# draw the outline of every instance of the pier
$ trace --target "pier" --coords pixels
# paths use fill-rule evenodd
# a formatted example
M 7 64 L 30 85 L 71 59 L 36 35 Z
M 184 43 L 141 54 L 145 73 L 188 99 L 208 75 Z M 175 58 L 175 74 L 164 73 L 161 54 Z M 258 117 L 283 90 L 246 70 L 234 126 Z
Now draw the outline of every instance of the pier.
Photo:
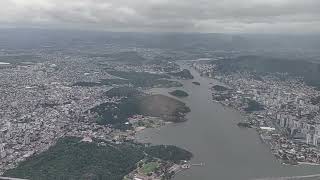
M 201 162 L 202 163 L 191 164 L 191 166 L 205 166 L 205 163 Z

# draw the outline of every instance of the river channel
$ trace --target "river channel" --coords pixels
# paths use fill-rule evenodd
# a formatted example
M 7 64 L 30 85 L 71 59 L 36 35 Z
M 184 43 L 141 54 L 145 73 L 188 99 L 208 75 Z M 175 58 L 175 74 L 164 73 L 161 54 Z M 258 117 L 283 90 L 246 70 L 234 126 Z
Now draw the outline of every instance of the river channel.
M 191 112 L 187 114 L 187 122 L 175 124 L 170 124 L 159 129 L 148 129 L 139 133 L 136 138 L 144 142 L 150 142 L 154 144 L 168 144 L 175 145 L 193 152 L 194 156 L 191 163 L 205 163 L 205 166 L 199 167 L 195 166 L 188 170 L 182 172 L 175 176 L 174 180 L 248 180 L 260 178 L 307 175 L 320 173 L 320 166 L 293 166 L 283 165 L 278 162 L 271 153 L 267 145 L 262 143 L 254 129 L 241 129 L 235 124 L 244 118 L 239 112 L 225 107 L 212 101 L 210 89 L 208 88 L 219 82 L 211 79 L 201 76 L 191 68 L 185 65 L 181 66 L 189 69 L 196 79 L 192 80 L 186 80 L 180 81 L 185 85 L 181 89 L 189 93 L 189 97 L 180 99 L 184 102 L 191 108 Z M 168 94 L 171 89 L 152 89 L 154 93 Z M 201 86 L 193 85 L 193 81 L 200 82 Z

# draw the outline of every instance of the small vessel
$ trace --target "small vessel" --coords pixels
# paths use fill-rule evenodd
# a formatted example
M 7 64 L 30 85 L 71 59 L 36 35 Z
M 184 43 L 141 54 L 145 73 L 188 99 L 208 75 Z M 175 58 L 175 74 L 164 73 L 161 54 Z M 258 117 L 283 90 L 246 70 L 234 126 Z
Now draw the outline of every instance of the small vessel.
M 237 124 L 239 127 L 248 128 L 252 128 L 251 124 L 244 122 L 240 122 Z

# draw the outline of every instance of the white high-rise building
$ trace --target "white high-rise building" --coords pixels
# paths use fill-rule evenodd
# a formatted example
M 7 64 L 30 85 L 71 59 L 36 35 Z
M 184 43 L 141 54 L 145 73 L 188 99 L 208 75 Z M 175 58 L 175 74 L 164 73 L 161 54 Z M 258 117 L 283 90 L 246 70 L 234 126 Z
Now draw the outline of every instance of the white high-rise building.
M 1 143 L 0 146 L 0 158 L 5 158 L 6 156 L 6 152 L 4 148 L 5 145 Z
M 29 145 L 30 143 L 30 136 L 27 132 L 24 137 L 24 143 L 25 145 Z
M 318 142 L 320 138 L 320 126 L 318 125 L 316 125 L 315 129 L 315 133 L 313 139 L 313 145 L 317 146 L 318 144 Z
M 0 143 L 3 143 L 5 138 L 5 131 L 4 130 L 0 130 Z
M 313 143 L 312 140 L 312 135 L 308 133 L 307 135 L 306 133 L 306 143 L 308 144 L 312 144 Z

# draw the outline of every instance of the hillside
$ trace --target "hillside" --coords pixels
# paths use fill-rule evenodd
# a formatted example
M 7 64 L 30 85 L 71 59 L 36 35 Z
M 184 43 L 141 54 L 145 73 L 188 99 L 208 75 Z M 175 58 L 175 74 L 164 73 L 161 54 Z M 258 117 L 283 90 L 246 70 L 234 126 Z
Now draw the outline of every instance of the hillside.
M 171 92 L 168 93 L 170 94 L 177 97 L 186 97 L 190 95 L 186 92 L 181 90 L 175 90 Z
M 134 169 L 137 162 L 144 158 L 144 154 L 140 147 L 132 144 L 126 143 L 120 145 L 108 144 L 105 146 L 99 146 L 95 143 L 81 143 L 80 139 L 69 137 L 58 141 L 57 144 L 39 155 L 30 158 L 26 161 L 21 163 L 17 168 L 10 170 L 5 173 L 5 176 L 14 177 L 33 179 L 50 180 L 61 178 L 71 180 L 82 180 L 105 179 L 121 180 L 123 177 Z
M 158 158 L 170 163 L 171 162 L 178 162 L 181 160 L 190 160 L 192 157 L 192 153 L 180 148 L 173 146 L 162 145 L 154 146 L 145 146 L 144 144 L 130 143 L 115 144 L 99 140 L 94 139 L 92 143 L 82 142 L 80 138 L 72 137 L 68 137 L 59 139 L 57 143 L 46 151 L 38 155 L 32 157 L 23 162 L 17 167 L 4 173 L 4 176 L 20 178 L 26 178 L 32 180 L 55 180 L 59 179 L 76 180 L 121 180 L 128 174 L 137 168 L 137 163 L 144 159 Z
M 160 117 L 167 121 L 176 122 L 180 122 L 185 120 L 184 117 L 185 113 L 186 113 L 190 112 L 190 108 L 188 108 L 184 103 L 173 98 L 168 97 L 163 95 L 150 95 L 152 96 L 147 96 L 141 99 L 140 100 L 138 106 L 141 113 L 141 114 L 151 116 Z
M 223 86 L 217 85 L 215 85 L 211 88 L 216 91 L 221 91 L 219 92 L 224 91 L 230 90 L 229 89 Z
M 126 129 L 131 127 L 124 126 L 124 123 L 127 122 L 127 118 L 133 115 L 139 114 L 147 116 L 160 117 L 166 121 L 174 122 L 178 122 L 185 121 L 184 117 L 186 113 L 190 112 L 190 108 L 187 107 L 184 103 L 173 98 L 168 97 L 163 95 L 151 95 L 147 96 L 132 97 L 124 100 L 119 104 L 111 103 L 104 103 L 97 106 L 90 110 L 98 115 L 97 119 L 97 123 L 102 124 L 110 124 L 117 128 Z
M 294 60 L 290 60 L 282 59 L 272 58 L 257 56 L 242 56 L 234 59 L 214 61 L 212 63 L 217 65 L 217 70 L 223 73 L 231 73 L 236 71 L 240 71 L 244 70 L 256 73 L 257 75 L 269 73 L 288 73 L 289 75 L 303 77 L 306 83 L 313 86 L 320 87 L 320 64 L 311 62 Z
M 110 54 L 90 54 L 89 57 L 94 58 L 103 58 L 105 60 L 110 61 L 123 62 L 128 63 L 139 64 L 147 60 L 138 53 L 139 52 L 131 51 L 124 51 L 126 52 L 122 52 Z
M 155 74 L 144 72 L 134 72 L 116 71 L 108 71 L 108 74 L 121 78 L 122 78 L 123 81 L 126 81 L 130 83 L 136 87 L 162 87 L 166 88 L 173 87 L 181 87 L 182 85 L 180 82 L 168 80 L 169 78 L 170 80 L 170 76 L 163 74 Z M 108 80 L 105 81 L 108 82 Z
M 103 94 L 109 97 L 131 97 L 138 96 L 142 94 L 142 92 L 134 88 L 130 87 L 117 87 L 113 88 Z
M 185 79 L 192 79 L 194 78 L 190 71 L 186 69 L 183 70 L 179 72 L 169 73 L 168 74 L 170 75 L 178 78 Z

